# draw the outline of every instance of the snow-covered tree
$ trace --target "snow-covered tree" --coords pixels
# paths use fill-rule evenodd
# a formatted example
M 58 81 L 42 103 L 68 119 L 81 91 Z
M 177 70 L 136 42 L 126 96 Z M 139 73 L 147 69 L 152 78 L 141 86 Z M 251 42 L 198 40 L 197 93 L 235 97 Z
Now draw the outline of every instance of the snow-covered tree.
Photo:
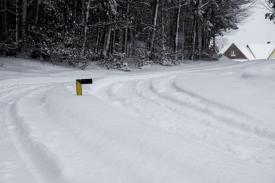
M 270 20 L 274 21 L 275 24 L 275 0 L 267 0 L 267 6 L 270 12 L 266 14 L 266 18 L 270 19 Z
M 31 55 L 37 58 L 45 58 L 58 61 L 71 60 L 74 62 L 82 60 L 95 60 L 104 58 L 106 60 L 115 60 L 126 57 L 138 57 L 158 61 L 164 59 L 178 60 L 180 58 L 197 59 L 212 55 L 216 37 L 231 29 L 237 29 L 240 21 L 246 14 L 247 6 L 254 0 L 134 0 L 49 0 L 45 1 L 39 0 L 0 0 L 0 54 L 22 54 Z M 274 0 L 269 0 L 271 7 L 274 7 Z M 270 14 L 267 17 L 273 20 L 274 14 Z

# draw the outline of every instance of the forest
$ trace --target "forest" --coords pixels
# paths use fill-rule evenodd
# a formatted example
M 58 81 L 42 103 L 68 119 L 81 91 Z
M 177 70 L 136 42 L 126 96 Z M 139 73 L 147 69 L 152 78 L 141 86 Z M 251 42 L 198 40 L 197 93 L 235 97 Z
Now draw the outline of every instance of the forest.
M 55 62 L 64 62 L 74 65 L 81 63 L 87 63 L 93 61 L 99 61 L 103 63 L 112 63 L 116 65 L 126 58 L 133 58 L 142 65 L 145 62 L 155 62 L 161 64 L 165 64 L 169 62 L 176 63 L 181 60 L 188 59 L 194 60 L 199 59 L 215 59 L 218 52 L 216 41 L 216 37 L 230 30 L 238 28 L 238 24 L 243 18 L 247 16 L 247 11 L 253 3 L 253 0 L 0 0 L 0 55 L 5 56 L 32 57 L 31 58 Z M 274 20 L 274 14 L 270 13 L 266 17 Z M 269 0 L 270 4 L 274 6 L 273 0 Z

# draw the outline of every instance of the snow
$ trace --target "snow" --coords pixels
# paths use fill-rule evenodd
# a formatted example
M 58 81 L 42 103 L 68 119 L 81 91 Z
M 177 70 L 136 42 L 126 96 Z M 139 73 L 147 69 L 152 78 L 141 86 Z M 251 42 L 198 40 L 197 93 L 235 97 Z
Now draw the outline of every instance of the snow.
M 7 183 L 23 182 L 60 183 L 110 182 L 115 183 L 132 182 L 157 183 L 161 182 L 222 183 L 273 183 L 275 179 L 275 125 L 274 121 L 275 97 L 275 62 L 269 62 L 264 60 L 240 63 L 227 60 L 212 62 L 190 62 L 174 67 L 154 66 L 126 73 L 112 70 L 107 71 L 96 68 L 85 71 L 80 71 L 27 60 L 0 58 L 0 182 Z M 84 87 L 84 97 L 75 96 L 75 79 L 91 77 L 95 80 L 93 85 Z

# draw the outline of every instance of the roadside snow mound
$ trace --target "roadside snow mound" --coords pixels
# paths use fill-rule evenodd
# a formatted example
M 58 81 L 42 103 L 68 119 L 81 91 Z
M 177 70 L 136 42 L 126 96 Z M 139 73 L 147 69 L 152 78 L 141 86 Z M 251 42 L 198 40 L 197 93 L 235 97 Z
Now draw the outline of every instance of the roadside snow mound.
M 258 78 L 259 79 L 275 80 L 275 74 L 274 76 L 275 70 L 275 64 L 266 62 L 260 66 L 247 69 L 244 70 L 241 75 L 241 78 L 247 79 L 251 78 L 256 79 Z M 262 59 L 261 61 L 263 62 Z

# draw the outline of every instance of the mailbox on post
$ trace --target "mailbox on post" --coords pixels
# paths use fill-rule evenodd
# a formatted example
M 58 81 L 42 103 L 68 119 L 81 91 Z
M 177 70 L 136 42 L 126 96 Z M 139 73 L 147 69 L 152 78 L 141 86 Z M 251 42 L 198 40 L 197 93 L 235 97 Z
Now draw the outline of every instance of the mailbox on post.
M 91 79 L 77 79 L 76 82 L 76 92 L 77 96 L 82 96 L 82 84 L 92 84 L 93 82 L 93 80 Z

